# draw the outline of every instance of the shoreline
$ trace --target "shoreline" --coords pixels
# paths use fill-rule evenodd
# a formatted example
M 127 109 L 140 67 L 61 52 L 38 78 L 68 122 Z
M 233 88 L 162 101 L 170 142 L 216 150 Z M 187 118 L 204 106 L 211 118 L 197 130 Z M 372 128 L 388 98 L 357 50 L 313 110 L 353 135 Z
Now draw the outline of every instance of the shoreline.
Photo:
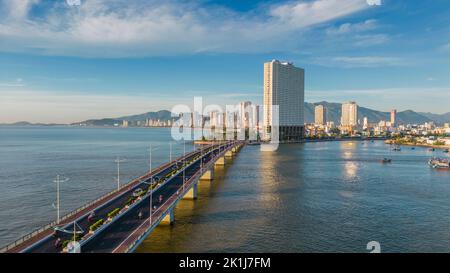
M 415 144 L 411 143 L 407 143 L 397 144 L 393 143 L 393 144 L 401 146 L 417 147 L 432 148 L 444 150 L 446 149 L 450 149 L 450 146 L 448 145 L 441 145 L 425 144 L 421 144 L 419 143 Z M 387 140 L 384 142 L 387 144 L 392 144 Z

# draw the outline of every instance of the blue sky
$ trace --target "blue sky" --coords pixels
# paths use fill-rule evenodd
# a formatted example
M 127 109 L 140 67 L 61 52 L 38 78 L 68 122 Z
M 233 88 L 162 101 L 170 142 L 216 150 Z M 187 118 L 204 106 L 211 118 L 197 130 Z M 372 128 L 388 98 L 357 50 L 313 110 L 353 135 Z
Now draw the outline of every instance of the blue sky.
M 306 69 L 306 100 L 312 102 L 325 100 L 335 102 L 354 100 L 363 106 L 386 111 L 392 109 L 444 113 L 450 111 L 450 3 L 446 0 L 382 0 L 380 5 L 368 5 L 366 0 L 307 0 L 299 1 L 203 0 L 186 1 L 164 0 L 80 0 L 80 5 L 69 5 L 65 0 L 12 0 L 0 2 L 0 122 L 12 122 L 22 120 L 37 122 L 72 122 L 90 118 L 117 116 L 170 108 L 179 103 L 191 104 L 194 96 L 202 96 L 205 103 L 225 104 L 248 100 L 258 103 L 262 101 L 263 62 L 273 59 L 288 60 Z

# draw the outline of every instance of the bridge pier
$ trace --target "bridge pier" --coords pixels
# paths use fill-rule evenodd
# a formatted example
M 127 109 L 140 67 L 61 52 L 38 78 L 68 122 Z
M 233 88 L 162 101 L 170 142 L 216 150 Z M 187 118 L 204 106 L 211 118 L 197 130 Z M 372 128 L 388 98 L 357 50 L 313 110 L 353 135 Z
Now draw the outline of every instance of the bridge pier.
M 161 220 L 160 224 L 163 225 L 172 225 L 175 219 L 174 218 L 174 212 L 172 208 L 165 217 Z
M 216 162 L 213 164 L 216 166 L 221 166 L 225 165 L 225 157 L 222 157 L 218 158 Z
M 183 197 L 183 199 L 197 199 L 198 195 L 198 188 L 197 183 L 196 183 L 191 186 L 191 187 L 186 193 Z
M 200 180 L 206 180 L 210 181 L 214 179 L 214 171 L 211 169 L 207 170 L 201 177 Z
M 233 152 L 232 151 L 228 151 L 225 153 L 225 157 L 228 158 L 232 158 L 233 156 Z

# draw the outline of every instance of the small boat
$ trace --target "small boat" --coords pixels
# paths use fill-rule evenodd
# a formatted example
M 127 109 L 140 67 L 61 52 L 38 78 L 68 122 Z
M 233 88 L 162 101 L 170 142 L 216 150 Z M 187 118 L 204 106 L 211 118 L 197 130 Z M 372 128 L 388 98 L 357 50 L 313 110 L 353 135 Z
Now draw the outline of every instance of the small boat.
M 449 153 L 449 149 L 444 149 L 443 152 L 445 153 Z
M 450 163 L 449 159 L 433 158 L 429 160 L 428 163 L 433 169 L 439 169 L 450 170 Z
M 415 147 L 412 147 L 411 150 L 415 150 Z
M 401 148 L 398 146 L 395 147 L 391 150 L 396 151 L 401 151 Z
M 381 161 L 381 163 L 385 164 L 393 162 L 392 161 L 392 160 L 387 158 L 383 158 Z

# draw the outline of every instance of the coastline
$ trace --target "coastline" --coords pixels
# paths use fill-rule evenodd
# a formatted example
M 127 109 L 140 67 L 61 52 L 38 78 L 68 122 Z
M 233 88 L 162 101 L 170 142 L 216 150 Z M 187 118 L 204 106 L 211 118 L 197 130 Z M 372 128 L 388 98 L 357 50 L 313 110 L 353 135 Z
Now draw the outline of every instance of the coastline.
M 398 145 L 401 146 L 418 147 L 432 148 L 444 150 L 446 149 L 450 149 L 450 146 L 448 145 L 437 145 L 429 144 L 415 143 L 417 144 L 409 143 L 404 143 L 398 144 L 392 143 L 392 144 Z M 391 144 L 391 143 L 389 140 L 386 140 L 385 143 L 387 144 Z

